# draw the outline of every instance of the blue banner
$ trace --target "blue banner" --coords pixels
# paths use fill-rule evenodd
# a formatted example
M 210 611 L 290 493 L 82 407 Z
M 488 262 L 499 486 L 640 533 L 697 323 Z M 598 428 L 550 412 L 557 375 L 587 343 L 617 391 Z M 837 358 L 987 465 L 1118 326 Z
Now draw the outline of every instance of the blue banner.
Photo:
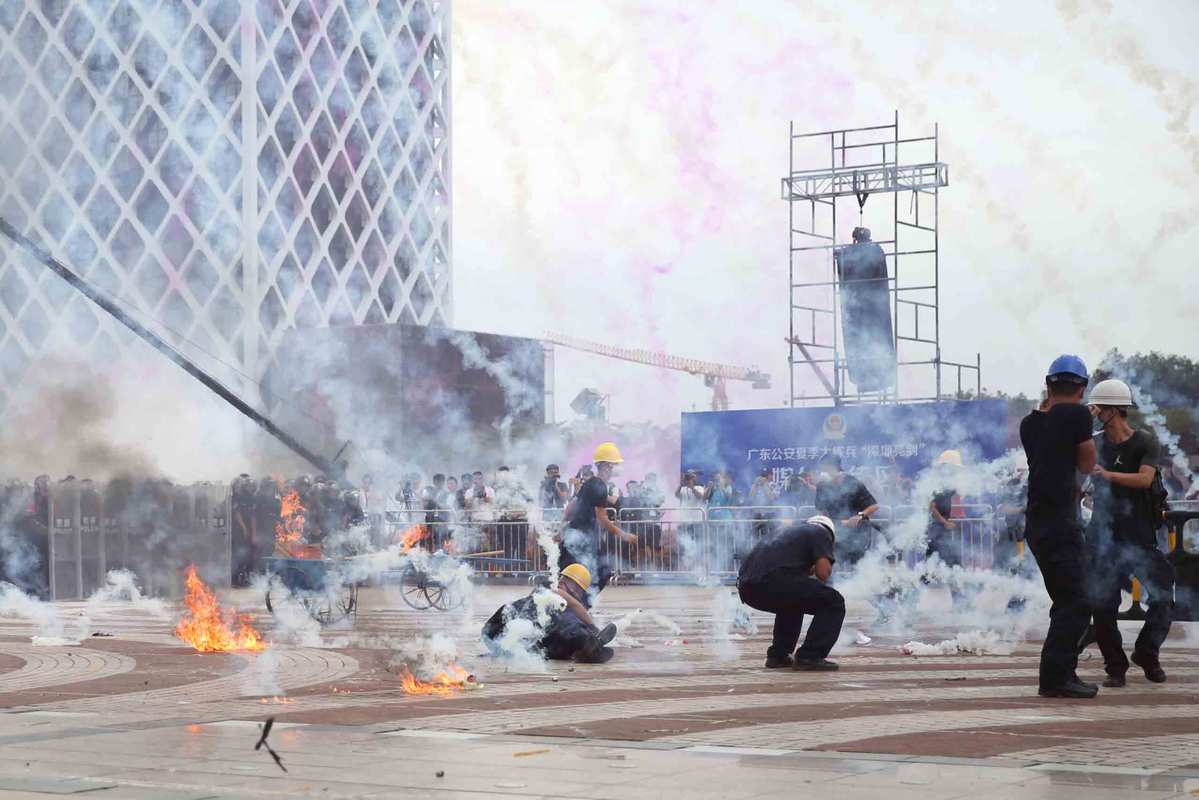
M 856 406 L 836 408 L 806 408 L 686 413 L 682 414 L 682 468 L 701 470 L 704 482 L 717 470 L 730 470 L 739 489 L 750 485 L 763 469 L 769 469 L 772 482 L 779 486 L 800 469 L 814 469 L 822 457 L 831 453 L 840 457 L 845 470 L 884 481 L 894 480 L 897 475 L 910 476 L 929 466 L 944 449 L 959 449 L 969 464 L 995 459 L 1007 451 L 1007 406 L 1004 400 L 982 400 L 903 405 Z

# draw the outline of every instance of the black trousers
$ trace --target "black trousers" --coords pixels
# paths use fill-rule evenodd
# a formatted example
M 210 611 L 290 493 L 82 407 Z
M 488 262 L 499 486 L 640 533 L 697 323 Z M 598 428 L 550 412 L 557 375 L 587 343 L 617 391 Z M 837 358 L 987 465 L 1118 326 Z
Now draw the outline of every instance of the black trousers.
M 564 531 L 558 563 L 559 571 L 573 563 L 582 563 L 592 575 L 592 585 L 596 593 L 602 591 L 609 583 L 614 573 L 610 556 L 607 552 L 600 552 L 599 534 L 584 532 L 568 528 Z
M 1026 526 L 1026 541 L 1036 560 L 1051 600 L 1050 621 L 1041 653 L 1039 673 L 1039 688 L 1056 688 L 1076 677 L 1078 646 L 1090 621 L 1091 607 L 1088 596 L 1087 559 L 1081 524 L 1077 520 L 1054 518 L 1039 518 L 1029 515 Z
M 795 654 L 797 658 L 818 660 L 826 657 L 837 641 L 846 612 L 844 598 L 837 590 L 811 576 L 788 570 L 777 570 L 757 580 L 739 586 L 739 593 L 743 602 L 753 608 L 775 614 L 772 643 L 768 651 L 769 655 L 776 658 L 789 656 L 795 651 L 805 614 L 813 616 L 803 643 Z
M 554 614 L 536 646 L 545 658 L 553 660 L 574 660 L 586 663 L 602 661 L 603 645 L 599 638 L 599 631 L 595 626 L 584 622 L 569 609 Z M 482 630 L 482 640 L 494 655 L 504 655 L 497 644 L 506 631 L 508 606 L 503 606 L 488 619 Z
M 1172 622 L 1173 606 L 1174 569 L 1162 552 L 1152 545 L 1116 542 L 1093 548 L 1092 600 L 1095 635 L 1105 663 L 1105 670 L 1109 675 L 1123 676 L 1129 667 L 1117 621 L 1122 585 L 1129 575 L 1139 578 L 1148 596 L 1146 619 L 1134 645 L 1134 653 L 1143 665 L 1159 664 L 1160 647 L 1167 637 Z

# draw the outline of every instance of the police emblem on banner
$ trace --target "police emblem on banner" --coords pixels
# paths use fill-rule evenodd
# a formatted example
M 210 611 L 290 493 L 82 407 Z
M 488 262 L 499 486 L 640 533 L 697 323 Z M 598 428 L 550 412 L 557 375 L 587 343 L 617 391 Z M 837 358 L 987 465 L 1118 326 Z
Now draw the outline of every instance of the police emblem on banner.
M 847 426 L 845 417 L 839 413 L 831 413 L 825 419 L 822 426 L 822 432 L 825 439 L 839 440 L 844 438 L 847 432 Z

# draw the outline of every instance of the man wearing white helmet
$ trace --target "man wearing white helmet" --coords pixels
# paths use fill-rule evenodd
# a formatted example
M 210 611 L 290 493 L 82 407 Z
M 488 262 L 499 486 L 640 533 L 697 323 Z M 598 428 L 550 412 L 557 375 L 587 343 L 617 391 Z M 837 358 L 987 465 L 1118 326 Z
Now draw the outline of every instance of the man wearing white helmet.
M 742 562 L 738 577 L 739 595 L 746 605 L 775 615 L 772 644 L 768 650 L 765 665 L 767 669 L 790 667 L 802 671 L 829 671 L 839 669 L 827 656 L 838 639 L 846 612 L 843 596 L 828 583 L 835 557 L 835 529 L 832 520 L 824 516 L 813 516 L 805 522 L 790 526 L 759 541 Z M 796 652 L 796 648 L 805 613 L 813 616 L 804 641 Z
M 1111 378 L 1094 385 L 1089 398 L 1090 410 L 1103 429 L 1095 438 L 1099 459 L 1091 474 L 1094 491 L 1093 513 L 1087 529 L 1087 542 L 1091 552 L 1094 634 L 1103 655 L 1107 676 L 1104 687 L 1124 687 L 1129 666 L 1117 622 L 1121 586 L 1131 574 L 1139 578 L 1146 589 L 1149 603 L 1145 622 L 1134 646 L 1131 662 L 1141 667 L 1149 681 L 1160 683 L 1166 680 L 1158 654 L 1171 626 L 1174 571 L 1164 554 L 1156 547 L 1156 527 L 1149 491 L 1154 481 L 1159 448 L 1153 436 L 1144 430 L 1134 430 L 1127 421 L 1128 412 L 1134 405 L 1128 384 Z

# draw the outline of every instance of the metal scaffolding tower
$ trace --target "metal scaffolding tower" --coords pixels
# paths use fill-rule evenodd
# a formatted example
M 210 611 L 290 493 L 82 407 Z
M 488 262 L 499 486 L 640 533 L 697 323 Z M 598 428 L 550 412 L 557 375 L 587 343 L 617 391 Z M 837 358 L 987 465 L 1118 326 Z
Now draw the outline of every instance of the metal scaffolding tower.
M 956 376 L 955 396 L 981 392 L 981 364 L 978 356 L 973 364 L 946 361 L 941 357 L 939 271 L 939 191 L 948 185 L 948 165 L 939 161 L 938 127 L 930 135 L 901 138 L 897 111 L 891 124 L 797 134 L 794 122 L 790 125 L 789 172 L 781 181 L 782 196 L 789 206 L 789 361 L 791 406 L 922 402 L 945 398 L 945 368 Z M 875 233 L 873 240 L 885 251 L 896 361 L 892 389 L 862 393 L 850 381 L 845 357 L 841 313 L 842 288 L 834 257 L 849 241 L 849 229 L 865 222 Z M 889 194 L 892 202 L 868 206 L 869 197 Z M 856 216 L 843 206 L 850 197 L 858 207 Z M 828 164 L 811 169 L 799 169 L 804 164 Z

